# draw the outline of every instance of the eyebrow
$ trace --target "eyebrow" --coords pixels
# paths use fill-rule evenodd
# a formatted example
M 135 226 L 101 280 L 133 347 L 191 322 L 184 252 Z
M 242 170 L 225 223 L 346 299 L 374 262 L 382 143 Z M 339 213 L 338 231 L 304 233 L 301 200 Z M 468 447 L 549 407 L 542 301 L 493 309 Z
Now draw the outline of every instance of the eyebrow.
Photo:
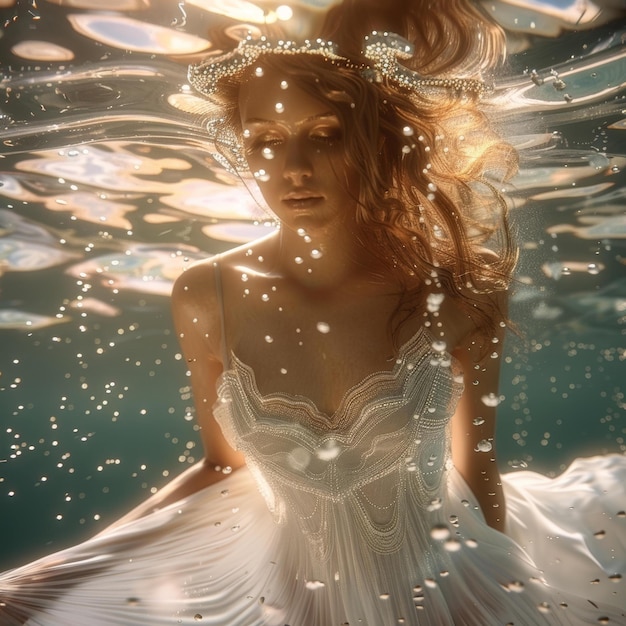
M 321 119 L 328 118 L 333 118 L 337 119 L 337 115 L 331 111 L 318 114 L 297 122 L 297 126 Z M 245 121 L 244 124 L 268 124 L 272 125 L 277 124 L 281 124 L 281 120 L 271 119 L 271 120 L 260 118 L 250 118 Z

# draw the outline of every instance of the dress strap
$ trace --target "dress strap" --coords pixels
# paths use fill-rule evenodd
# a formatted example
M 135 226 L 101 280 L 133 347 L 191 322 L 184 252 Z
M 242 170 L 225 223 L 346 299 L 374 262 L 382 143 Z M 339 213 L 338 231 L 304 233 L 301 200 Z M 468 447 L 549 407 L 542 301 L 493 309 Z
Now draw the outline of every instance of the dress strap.
M 219 254 L 214 257 L 213 263 L 215 283 L 215 290 L 219 309 L 220 323 L 220 331 L 221 335 L 220 340 L 220 347 L 224 369 L 228 369 L 230 366 L 230 357 L 227 348 L 225 321 L 225 311 L 221 269 L 219 261 Z

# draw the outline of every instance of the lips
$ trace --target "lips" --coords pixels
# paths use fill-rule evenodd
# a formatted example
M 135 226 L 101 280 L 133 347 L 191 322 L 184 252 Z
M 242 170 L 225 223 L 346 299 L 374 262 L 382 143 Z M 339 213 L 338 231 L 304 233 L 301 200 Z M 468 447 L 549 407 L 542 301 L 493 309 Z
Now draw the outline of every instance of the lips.
M 292 191 L 287 194 L 283 197 L 283 201 L 296 201 L 312 199 L 321 199 L 322 196 L 311 191 Z
M 292 191 L 285 195 L 282 200 L 284 204 L 292 208 L 307 208 L 323 200 L 323 196 L 310 191 Z

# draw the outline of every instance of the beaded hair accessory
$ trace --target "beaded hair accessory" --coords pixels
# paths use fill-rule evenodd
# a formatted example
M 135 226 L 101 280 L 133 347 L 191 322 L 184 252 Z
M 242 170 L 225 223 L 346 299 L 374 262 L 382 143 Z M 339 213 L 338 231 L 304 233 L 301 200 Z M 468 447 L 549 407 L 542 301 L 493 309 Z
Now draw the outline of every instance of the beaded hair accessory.
M 306 40 L 301 44 L 288 40 L 280 40 L 274 43 L 264 36 L 256 39 L 250 36 L 240 42 L 234 50 L 222 56 L 189 67 L 188 76 L 189 81 L 196 91 L 210 98 L 217 92 L 221 80 L 239 75 L 244 70 L 252 65 L 263 55 L 271 54 L 284 55 L 314 55 L 319 56 L 332 63 L 359 71 L 364 78 L 372 82 L 380 82 L 387 79 L 412 91 L 431 94 L 441 90 L 456 92 L 469 92 L 481 95 L 485 90 L 485 84 L 479 80 L 460 78 L 434 78 L 425 77 L 399 63 L 399 59 L 410 59 L 413 55 L 414 47 L 405 39 L 394 33 L 379 33 L 375 31 L 365 38 L 363 54 L 368 63 L 358 64 L 338 54 L 336 46 L 333 42 L 320 39 Z
M 411 59 L 414 49 L 408 41 L 394 33 L 379 33 L 375 31 L 364 39 L 363 62 L 357 62 L 339 54 L 335 43 L 321 39 L 306 40 L 302 43 L 286 40 L 272 41 L 264 36 L 256 38 L 249 36 L 243 40 L 231 51 L 223 55 L 210 57 L 199 64 L 189 66 L 188 79 L 192 87 L 217 105 L 216 113 L 206 124 L 206 128 L 217 150 L 212 156 L 224 167 L 235 174 L 249 171 L 241 139 L 224 117 L 225 111 L 217 96 L 222 81 L 237 81 L 245 70 L 251 67 L 264 55 L 309 55 L 318 57 L 329 63 L 358 72 L 365 80 L 376 84 L 386 80 L 399 87 L 414 93 L 432 96 L 443 93 L 462 95 L 468 93 L 479 96 L 487 89 L 482 81 L 473 79 L 425 77 L 401 64 L 399 60 Z

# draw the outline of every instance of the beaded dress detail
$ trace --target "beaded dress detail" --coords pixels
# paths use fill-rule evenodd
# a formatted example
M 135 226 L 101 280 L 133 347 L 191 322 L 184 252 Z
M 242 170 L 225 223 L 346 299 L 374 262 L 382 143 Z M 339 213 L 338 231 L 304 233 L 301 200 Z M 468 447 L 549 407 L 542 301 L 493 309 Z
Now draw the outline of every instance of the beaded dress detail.
M 448 425 L 463 386 L 455 363 L 447 353 L 435 350 L 428 332 L 423 328 L 401 348 L 392 370 L 372 373 L 348 391 L 333 415 L 324 415 L 308 398 L 277 393 L 263 396 L 257 388 L 254 371 L 233 354 L 219 381 L 215 416 L 232 446 L 244 452 L 248 464 L 222 481 L 164 509 L 98 537 L 0 576 L 0 623 L 46 626 L 200 624 L 227 626 L 464 625 L 625 624 L 624 575 L 626 568 L 625 458 L 617 455 L 577 461 L 561 476 L 553 480 L 525 470 L 502 477 L 508 506 L 506 535 L 487 526 L 469 488 L 450 463 Z

